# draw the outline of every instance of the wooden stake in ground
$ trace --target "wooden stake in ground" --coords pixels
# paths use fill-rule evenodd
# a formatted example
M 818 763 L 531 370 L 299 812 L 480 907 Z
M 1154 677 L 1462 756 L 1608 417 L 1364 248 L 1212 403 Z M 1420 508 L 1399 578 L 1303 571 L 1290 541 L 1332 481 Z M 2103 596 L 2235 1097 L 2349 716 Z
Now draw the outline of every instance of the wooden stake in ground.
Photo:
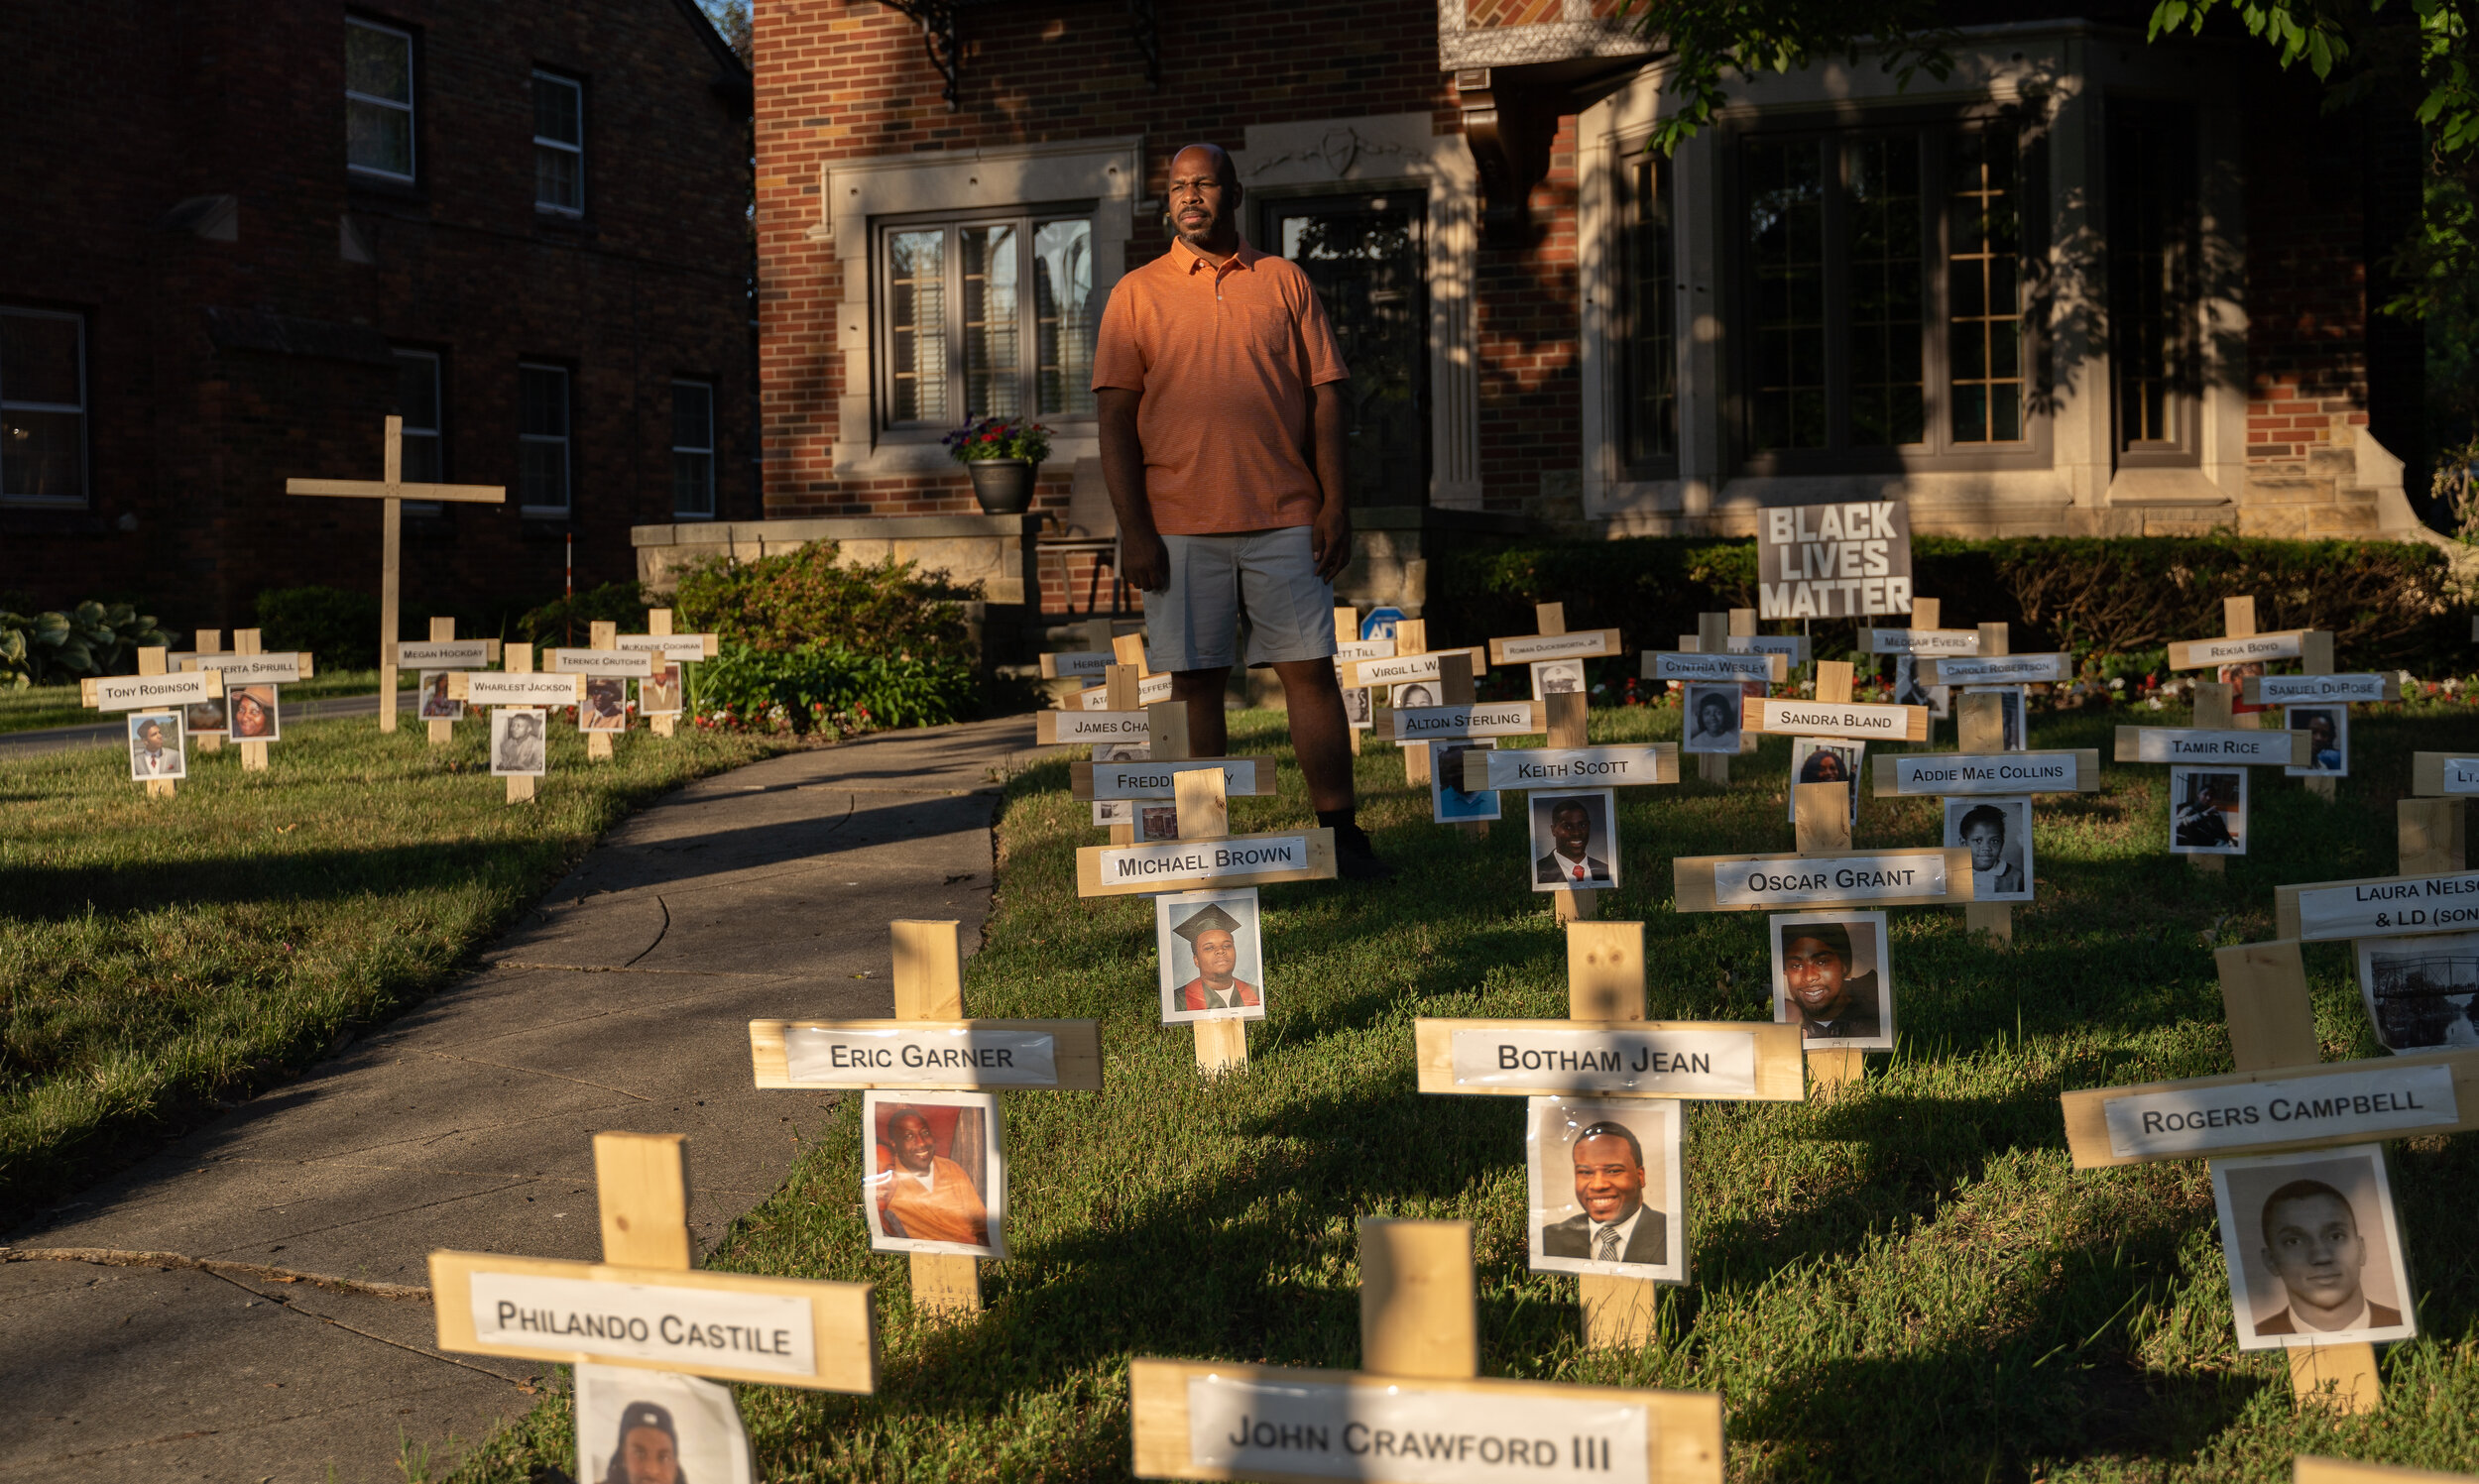
M 898 919 L 891 923 L 894 1017 L 889 1020 L 797 1021 L 752 1020 L 749 1027 L 756 1085 L 762 1088 L 950 1090 L 1100 1090 L 1104 1079 L 1097 1021 L 1088 1020 L 975 1020 L 964 1017 L 959 922 Z M 909 1253 L 915 1305 L 933 1311 L 977 1313 L 983 1309 L 976 1258 L 962 1254 Z
M 2075 1168 L 2096 1168 L 2158 1160 L 2243 1157 L 2479 1129 L 2479 1051 L 2424 1052 L 2347 1063 L 2323 1063 L 2298 936 L 2215 950 L 2236 1074 L 2069 1092 L 2062 1098 L 2071 1159 Z M 2346 1342 L 2287 1347 L 2294 1389 L 2301 1398 L 2319 1397 L 2345 1412 L 2373 1412 L 2380 1403 L 2379 1377 L 2371 1343 Z M 2328 892 L 2366 883 L 2329 883 L 2284 892 Z M 2319 903 L 2309 902 L 2307 921 L 2330 930 Z M 2285 929 L 2297 928 L 2300 902 L 2293 895 Z M 2253 1233 L 2224 1233 L 2224 1241 L 2255 1241 Z M 2376 1228 L 2369 1215 L 2357 1215 L 2363 1231 Z
M 222 652 L 223 638 L 221 630 L 200 629 L 195 631 L 193 649 L 198 656 L 214 655 Z M 218 753 L 221 749 L 227 733 L 206 733 L 193 736 L 198 751 L 203 754 Z M 227 713 L 227 728 L 230 719 Z
M 1719 1395 L 1478 1378 L 1478 1326 L 1470 1224 L 1462 1221 L 1410 1221 L 1368 1217 L 1358 1221 L 1362 1370 L 1347 1371 L 1138 1358 L 1129 1364 L 1134 1475 L 1141 1478 L 1410 1481 L 1480 1479 L 1485 1458 L 1512 1477 L 1604 1479 L 1632 1484 L 1719 1484 L 1723 1463 L 1723 1410 Z M 1435 1439 L 1419 1454 L 1397 1448 L 1392 1439 Z M 1444 1472 L 1435 1460 L 1468 1460 L 1472 1467 Z
M 378 482 L 295 478 L 287 481 L 287 494 L 299 496 L 382 500 L 382 566 L 380 635 L 380 730 L 385 733 L 397 729 L 397 678 L 402 504 L 405 500 L 456 503 L 505 504 L 505 487 L 410 483 L 402 481 L 402 417 L 390 414 L 385 421 L 383 478 Z
M 161 646 L 149 646 L 136 650 L 137 675 L 80 679 L 81 705 L 109 714 L 186 707 L 223 696 L 221 673 L 210 670 L 170 676 L 167 672 L 167 649 Z M 149 797 L 175 797 L 177 777 L 151 777 L 144 779 Z M 185 755 L 179 770 L 185 772 Z
M 439 1350 L 566 1363 L 587 1362 L 705 1376 L 713 1379 L 861 1394 L 875 1391 L 878 1367 L 872 1285 L 695 1271 L 687 1214 L 689 1190 L 683 1135 L 598 1132 L 594 1143 L 603 1263 L 441 1250 L 430 1253 L 428 1264 Z
M 1646 1022 L 1643 928 L 1642 922 L 1569 922 L 1566 927 L 1570 1013 L 1568 1022 L 1420 1018 L 1415 1027 L 1419 1089 L 1426 1093 L 1542 1096 L 1639 1097 L 1794 1101 L 1805 1097 L 1797 1026 L 1756 1022 Z M 1653 1334 L 1658 1280 L 1586 1273 L 1579 1276 L 1586 1342 L 1594 1348 L 1637 1348 Z M 1509 1076 L 1503 1066 L 1525 1069 Z

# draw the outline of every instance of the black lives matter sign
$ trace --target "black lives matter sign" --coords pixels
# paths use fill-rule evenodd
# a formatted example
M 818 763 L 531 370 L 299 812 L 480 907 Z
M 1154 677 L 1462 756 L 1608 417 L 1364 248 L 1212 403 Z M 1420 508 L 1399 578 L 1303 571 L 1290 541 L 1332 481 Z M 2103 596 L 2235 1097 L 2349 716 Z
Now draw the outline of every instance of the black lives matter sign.
M 1762 514 L 1759 582 L 1761 619 L 1852 618 L 1888 614 L 1908 614 L 1912 607 L 1912 572 L 1907 509 L 1899 502 L 1851 502 L 1766 509 Z

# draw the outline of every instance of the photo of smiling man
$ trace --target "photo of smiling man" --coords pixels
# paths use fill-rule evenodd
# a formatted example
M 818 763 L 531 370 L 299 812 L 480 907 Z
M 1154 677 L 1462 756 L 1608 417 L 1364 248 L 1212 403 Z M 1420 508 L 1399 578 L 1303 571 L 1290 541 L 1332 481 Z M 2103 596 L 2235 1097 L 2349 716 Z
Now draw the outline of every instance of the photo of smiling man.
M 1679 1104 L 1670 1099 L 1528 1098 L 1527 1130 L 1531 1267 L 1538 1271 L 1590 1273 L 1684 1282 L 1687 1276 Z
M 2210 1166 L 2240 1350 L 2410 1338 L 2418 1329 L 2406 1298 L 2411 1289 L 2381 1145 L 2370 1144 L 2301 1153 L 2211 1160 Z
M 1894 1041 L 1885 912 L 1779 913 L 1771 917 L 1775 1021 L 1802 1024 L 1804 1045 L 1860 1050 L 1891 1050 Z

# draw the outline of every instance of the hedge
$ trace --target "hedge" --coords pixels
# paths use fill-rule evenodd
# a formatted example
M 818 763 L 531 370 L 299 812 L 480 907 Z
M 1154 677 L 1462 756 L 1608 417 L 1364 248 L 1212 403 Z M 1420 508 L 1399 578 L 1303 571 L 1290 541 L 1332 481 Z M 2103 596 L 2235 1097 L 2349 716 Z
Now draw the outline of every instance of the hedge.
M 2007 622 L 2017 653 L 2071 649 L 2091 664 L 2160 650 L 2171 640 L 2220 634 L 2223 597 L 2254 595 L 2260 629 L 2316 628 L 2333 631 L 2340 666 L 2458 673 L 2472 666 L 2468 595 L 2454 583 L 2445 553 L 2431 544 L 2376 541 L 2306 541 L 2213 536 L 2180 537 L 1963 539 L 1917 536 L 1912 544 L 1915 593 L 1943 600 L 1946 627 Z M 1708 611 L 1757 607 L 1755 541 L 1637 536 L 1618 540 L 1540 540 L 1462 548 L 1442 555 L 1431 571 L 1427 603 L 1433 647 L 1534 631 L 1532 603 L 1563 600 L 1570 628 L 1619 628 L 1631 647 L 1668 648 Z M 1819 620 L 1811 629 L 1820 653 L 1844 653 L 1856 643 L 1854 621 Z

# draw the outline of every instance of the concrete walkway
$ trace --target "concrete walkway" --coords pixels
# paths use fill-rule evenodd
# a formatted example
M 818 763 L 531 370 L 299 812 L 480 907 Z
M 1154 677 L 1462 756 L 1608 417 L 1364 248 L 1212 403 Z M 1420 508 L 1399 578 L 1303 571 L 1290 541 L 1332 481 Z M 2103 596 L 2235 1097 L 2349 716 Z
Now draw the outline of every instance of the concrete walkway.
M 834 1096 L 753 1089 L 745 1021 L 756 1016 L 883 1016 L 891 1012 L 887 922 L 898 917 L 959 917 L 969 953 L 990 907 L 997 779 L 1033 756 L 1030 717 L 884 737 L 773 759 L 694 784 L 625 822 L 461 982 L 351 1049 L 11 1236 L 0 1270 L 0 1482 L 202 1480 L 284 1484 L 399 1480 L 400 1441 L 441 1463 L 531 1405 L 541 1365 L 436 1353 L 425 1255 L 444 1247 L 586 1259 L 600 1256 L 589 1136 L 594 1130 L 678 1131 L 689 1135 L 695 1237 L 709 1250 L 732 1220 L 773 1193 L 826 1118 Z

